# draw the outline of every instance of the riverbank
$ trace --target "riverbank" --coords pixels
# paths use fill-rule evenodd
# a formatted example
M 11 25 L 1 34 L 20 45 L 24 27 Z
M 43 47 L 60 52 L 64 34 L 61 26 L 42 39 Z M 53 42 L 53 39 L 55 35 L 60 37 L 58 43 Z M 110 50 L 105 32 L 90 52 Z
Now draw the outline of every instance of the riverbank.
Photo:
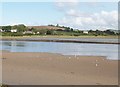
M 118 40 L 118 37 L 116 36 L 105 36 L 107 37 L 103 36 L 97 36 L 99 37 L 92 36 L 88 36 L 90 37 L 86 36 L 77 37 L 67 36 L 37 36 L 39 37 L 35 36 L 37 37 L 32 36 L 30 37 L 31 36 L 27 37 L 29 36 L 25 36 L 23 37 L 1 37 L 1 40 L 6 40 L 21 41 L 33 41 L 48 42 L 60 42 L 75 43 L 86 43 L 101 44 L 120 44 Z
M 22 53 L 24 52 L 19 53 L 15 52 L 16 53 L 11 52 L 7 52 L 5 50 L 2 54 L 2 69 L 3 76 L 2 78 L 3 84 L 14 85 L 117 85 L 118 83 L 118 62 L 114 60 L 108 60 L 104 58 L 106 57 L 94 56 L 64 56 L 59 54 L 43 53 L 28 53 L 30 52 Z
M 43 35 L 44 36 L 40 35 L 42 36 L 33 35 L 31 36 L 1 36 L 1 38 L 7 38 L 5 39 L 9 38 L 7 39 L 12 38 L 32 38 L 30 37 L 39 38 L 37 37 L 41 38 L 45 37 L 43 38 L 108 38 L 106 39 L 110 38 L 114 39 L 118 39 L 119 36 L 111 36 L 113 35 L 109 36 L 89 36 L 85 35 L 81 36 L 72 36 L 58 35 L 45 35 L 47 36 Z

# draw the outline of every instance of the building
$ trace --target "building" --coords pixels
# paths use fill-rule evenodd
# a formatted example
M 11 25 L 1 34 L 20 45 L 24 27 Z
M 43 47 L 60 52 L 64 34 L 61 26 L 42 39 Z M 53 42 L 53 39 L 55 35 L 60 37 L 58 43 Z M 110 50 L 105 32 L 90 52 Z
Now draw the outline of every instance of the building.
M 37 32 L 37 34 L 40 34 L 40 32 Z
M 88 34 L 89 32 L 86 30 L 83 31 L 84 34 Z
M 1 30 L 0 28 L 0 32 L 3 32 L 2 28 Z
M 11 32 L 17 32 L 17 29 L 11 29 Z
M 36 34 L 32 31 L 26 31 L 24 32 L 22 33 L 24 34 Z

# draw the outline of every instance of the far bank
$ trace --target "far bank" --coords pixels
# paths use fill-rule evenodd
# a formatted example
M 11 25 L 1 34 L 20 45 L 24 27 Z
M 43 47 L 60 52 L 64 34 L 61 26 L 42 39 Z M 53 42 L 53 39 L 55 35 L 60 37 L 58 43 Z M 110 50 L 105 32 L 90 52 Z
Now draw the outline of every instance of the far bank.
M 12 36 L 1 36 L 0 40 L 1 39 L 2 40 L 6 40 L 21 41 L 34 41 L 49 42 L 63 42 L 78 43 L 88 43 L 103 44 L 120 44 L 118 40 L 118 36 L 76 36 L 78 37 L 74 36 L 56 36 L 58 35 L 54 36 L 55 35 L 51 36 L 53 35 L 49 35 L 45 36 L 17 36 L 19 37 L 15 36 L 16 37 Z

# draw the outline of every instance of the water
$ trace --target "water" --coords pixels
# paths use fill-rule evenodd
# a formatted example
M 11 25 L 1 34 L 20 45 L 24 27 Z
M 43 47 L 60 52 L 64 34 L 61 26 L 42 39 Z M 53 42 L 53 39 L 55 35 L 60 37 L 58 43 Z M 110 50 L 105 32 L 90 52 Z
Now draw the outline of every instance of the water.
M 85 43 L 87 44 L 83 43 L 68 43 L 52 42 L 32 42 L 28 41 L 30 42 L 26 41 L 0 41 L 0 50 L 5 50 L 13 52 L 44 52 L 55 53 L 59 53 L 65 55 L 83 55 L 87 56 L 85 55 L 92 56 L 104 56 L 109 59 L 116 60 L 118 59 L 118 45 L 116 44 L 93 44 Z

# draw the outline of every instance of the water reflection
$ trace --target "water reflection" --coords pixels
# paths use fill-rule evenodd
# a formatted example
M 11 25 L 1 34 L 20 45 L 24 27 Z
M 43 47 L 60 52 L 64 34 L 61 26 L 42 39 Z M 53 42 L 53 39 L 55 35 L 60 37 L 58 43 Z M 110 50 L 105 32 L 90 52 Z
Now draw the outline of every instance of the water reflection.
M 25 42 L 15 41 L 2 41 L 2 45 L 9 46 L 16 46 L 21 47 L 25 47 L 26 43 Z

